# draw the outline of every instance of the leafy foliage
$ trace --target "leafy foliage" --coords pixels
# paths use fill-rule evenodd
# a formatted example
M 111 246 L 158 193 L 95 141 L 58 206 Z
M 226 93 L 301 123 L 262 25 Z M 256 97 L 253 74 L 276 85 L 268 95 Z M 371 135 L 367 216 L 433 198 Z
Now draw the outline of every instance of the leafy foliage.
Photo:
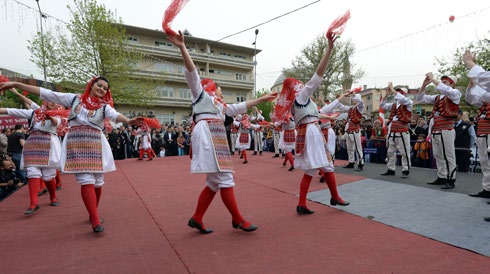
M 144 105 L 153 100 L 156 95 L 154 91 L 156 84 L 152 79 L 138 80 L 131 73 L 144 56 L 128 45 L 128 40 L 121 19 L 116 19 L 114 13 L 106 9 L 104 5 L 97 4 L 96 0 L 74 0 L 74 7 L 68 6 L 72 18 L 67 26 L 67 30 L 58 29 L 53 33 L 37 33 L 30 42 L 29 49 L 32 53 L 31 60 L 41 69 L 45 68 L 47 77 L 71 91 L 83 91 L 87 82 L 94 76 L 102 75 L 110 80 L 112 94 L 115 102 L 121 102 L 139 105 Z
M 331 99 L 335 99 L 335 93 L 340 90 L 351 89 L 351 86 L 354 81 L 363 77 L 364 73 L 361 69 L 356 69 L 355 65 L 350 63 L 349 58 L 356 49 L 350 40 L 346 41 L 337 40 L 334 47 L 326 70 L 323 76 L 324 80 L 321 86 L 313 94 L 313 98 Z M 293 77 L 305 83 L 312 78 L 315 71 L 328 46 L 328 42 L 324 36 L 319 35 L 316 39 L 302 49 L 300 53 L 292 62 L 292 68 L 282 70 L 285 77 Z

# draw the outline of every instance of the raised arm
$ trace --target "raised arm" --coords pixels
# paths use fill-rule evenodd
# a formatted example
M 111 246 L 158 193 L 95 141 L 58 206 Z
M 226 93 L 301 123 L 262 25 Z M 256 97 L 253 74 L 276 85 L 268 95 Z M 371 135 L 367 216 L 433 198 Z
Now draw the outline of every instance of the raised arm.
M 329 36 L 328 38 L 327 36 L 328 43 L 328 47 L 325 52 L 320 62 L 317 67 L 316 73 L 320 76 L 323 77 L 324 74 L 329 61 L 330 56 L 333 49 L 334 43 L 337 38 L 333 36 Z
M 29 85 L 17 82 L 2 82 L 4 83 L 0 83 L 0 91 L 1 91 L 12 88 L 17 88 L 25 91 L 29 93 L 34 94 L 38 96 L 40 95 L 40 88 L 36 86 Z
M 24 104 L 26 104 L 30 109 L 31 107 L 31 106 L 33 102 L 33 101 L 20 93 L 14 88 L 12 88 L 9 90 L 23 100 Z

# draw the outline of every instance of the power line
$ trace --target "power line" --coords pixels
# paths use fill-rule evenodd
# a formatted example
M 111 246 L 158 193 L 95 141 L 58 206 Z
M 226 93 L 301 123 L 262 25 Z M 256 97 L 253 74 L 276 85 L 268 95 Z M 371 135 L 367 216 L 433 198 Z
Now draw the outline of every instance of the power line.
M 295 12 L 305 8 L 316 3 L 321 1 L 322 0 L 317 0 L 306 5 L 288 12 L 273 18 L 264 22 L 248 28 L 244 30 L 231 34 L 220 39 L 215 41 L 215 42 L 219 42 L 225 39 L 236 35 L 247 31 L 258 27 L 260 26 L 276 20 L 280 18 Z

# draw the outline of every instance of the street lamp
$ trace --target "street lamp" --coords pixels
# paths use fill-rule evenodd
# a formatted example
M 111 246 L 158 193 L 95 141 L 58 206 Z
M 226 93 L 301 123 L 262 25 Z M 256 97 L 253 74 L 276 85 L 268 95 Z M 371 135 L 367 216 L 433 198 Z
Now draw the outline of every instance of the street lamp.
M 42 57 L 43 68 L 44 80 L 43 87 L 46 88 L 47 81 L 46 76 L 46 67 L 45 54 L 44 37 L 43 30 L 43 26 L 42 22 L 43 18 L 46 18 L 46 14 L 45 16 L 41 11 L 40 5 L 39 4 L 39 0 L 35 0 L 37 3 L 38 8 L 40 15 L 40 20 L 41 38 Z
M 253 43 L 254 47 L 254 79 L 254 83 L 253 98 L 257 97 L 256 96 L 256 76 L 257 72 L 256 68 L 257 64 L 256 57 L 257 52 L 256 51 L 256 46 L 257 36 L 259 32 L 259 31 L 257 28 L 255 31 L 255 39 Z

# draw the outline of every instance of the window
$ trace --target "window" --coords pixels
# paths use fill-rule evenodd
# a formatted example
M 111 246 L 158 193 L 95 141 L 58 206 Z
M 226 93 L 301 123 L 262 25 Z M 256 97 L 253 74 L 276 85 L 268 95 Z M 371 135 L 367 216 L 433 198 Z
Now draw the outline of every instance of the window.
M 223 75 L 230 76 L 234 75 L 231 73 L 233 72 L 219 70 L 210 69 L 209 72 L 211 73 Z
M 371 95 L 367 95 L 367 100 L 371 100 Z
M 238 59 L 242 59 L 246 60 L 247 58 L 245 56 L 239 55 L 234 55 L 234 57 Z
M 236 80 L 243 80 L 243 81 L 247 80 L 246 77 L 246 75 L 245 74 L 237 73 L 236 76 Z
M 191 90 L 187 88 L 179 88 L 179 90 L 180 98 L 189 99 L 191 98 Z
M 156 114 L 156 118 L 159 120 L 161 124 L 168 124 L 166 125 L 174 124 L 175 122 L 175 118 L 174 114 Z
M 236 101 L 238 102 L 242 102 L 246 101 L 246 93 L 242 93 L 238 92 L 236 94 Z
M 174 92 L 174 88 L 172 87 L 159 87 L 155 90 L 157 90 L 157 96 L 160 97 L 175 97 Z
M 159 72 L 174 72 L 174 68 L 173 64 L 166 63 L 160 62 L 156 63 L 154 65 L 155 70 Z
M 223 96 L 228 97 L 232 97 L 233 95 L 233 93 L 229 91 L 222 91 Z
M 231 57 L 231 54 L 224 52 L 220 52 L 220 56 L 223 57 Z
M 170 43 L 158 41 L 155 41 L 155 46 L 162 47 L 172 47 L 172 44 Z
M 138 43 L 138 38 L 137 37 L 129 36 L 128 39 L 129 42 L 132 43 Z

